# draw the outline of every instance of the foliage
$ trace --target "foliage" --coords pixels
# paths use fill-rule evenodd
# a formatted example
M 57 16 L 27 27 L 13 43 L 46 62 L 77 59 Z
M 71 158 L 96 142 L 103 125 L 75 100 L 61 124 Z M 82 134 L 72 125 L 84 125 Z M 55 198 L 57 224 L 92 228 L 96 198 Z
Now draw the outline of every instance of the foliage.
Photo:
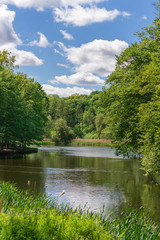
M 10 69 L 15 67 L 14 65 L 15 61 L 15 57 L 11 55 L 8 51 L 2 50 L 4 51 L 0 52 L 0 69 L 4 67 L 8 67 Z
M 100 139 L 102 132 L 106 125 L 105 126 L 104 117 L 102 114 L 98 114 L 96 117 L 95 121 L 96 129 L 98 134 L 98 138 Z
M 104 227 L 101 223 L 100 219 L 94 217 L 86 212 L 80 214 L 80 211 L 67 208 L 59 208 L 59 205 L 51 204 L 48 199 L 45 202 L 45 196 L 41 197 L 33 198 L 32 194 L 29 197 L 27 192 L 21 192 L 14 186 L 7 183 L 1 183 L 0 190 L 0 196 L 3 197 L 2 207 L 0 215 L 0 239 L 18 239 L 35 239 L 39 240 L 48 239 L 97 239 L 111 239 L 110 235 L 109 235 Z M 27 206 L 24 208 L 25 204 Z
M 106 83 L 110 85 L 108 89 L 104 89 L 101 97 L 103 106 L 107 109 L 106 116 L 106 124 L 112 133 L 112 137 L 117 144 L 117 153 L 122 153 L 126 156 L 141 154 L 142 158 L 142 165 L 147 174 L 159 172 L 160 170 L 160 130 L 159 132 L 160 124 L 160 72 L 160 14 L 159 12 L 152 25 L 143 29 L 142 33 L 138 33 L 139 41 L 132 44 L 123 52 L 117 58 L 116 70 L 109 76 Z
M 25 191 L 19 191 L 15 186 L 8 183 L 0 182 L 0 189 L 1 208 L 0 217 L 0 239 L 4 240 L 15 239 L 35 239 L 39 240 L 50 239 L 83 239 L 123 239 L 141 239 L 145 240 L 152 239 L 160 239 L 160 228 L 144 213 L 140 211 L 133 211 L 126 213 L 122 213 L 119 218 L 111 215 L 106 219 L 104 212 L 97 214 L 81 209 L 74 209 L 66 205 L 62 206 L 57 205 L 52 199 L 52 201 L 44 195 L 40 196 L 34 197 Z
M 96 134 L 96 130 L 95 119 L 98 114 L 102 114 L 102 116 L 104 112 L 104 108 L 101 106 L 100 97 L 100 92 L 98 91 L 93 91 L 89 96 L 85 95 L 73 95 L 69 97 L 63 98 L 58 97 L 60 96 L 54 95 L 49 95 L 49 120 L 50 118 L 49 123 L 48 128 L 46 128 L 45 135 L 46 137 L 52 135 L 53 135 L 54 124 L 57 119 L 64 119 L 69 127 L 74 130 L 74 136 L 80 138 L 81 138 L 90 133 L 92 134 Z M 49 126 L 52 126 L 52 128 L 50 127 Z
M 21 73 L 14 74 L 14 57 L 10 56 L 9 52 L 3 51 L 0 55 L 0 99 L 1 103 L 0 108 L 0 142 L 1 148 L 11 146 L 15 146 L 16 144 L 25 146 L 34 140 L 41 140 L 43 137 L 43 129 L 45 124 L 47 120 L 47 113 L 46 109 L 48 102 L 46 95 L 41 86 L 38 82 L 34 82 L 34 79 L 28 78 L 25 74 Z
M 112 235 L 114 239 L 143 239 L 150 240 L 148 239 L 156 240 L 160 238 L 160 228 L 156 226 L 156 225 L 147 215 L 149 214 L 144 212 L 140 209 L 141 210 L 136 210 L 128 211 L 127 213 L 121 212 L 120 216 L 117 218 L 111 217 L 113 216 L 108 217 L 107 221 L 105 221 L 105 227 L 108 231 Z
M 52 140 L 55 141 L 56 144 L 67 144 L 74 136 L 73 132 L 67 125 L 67 124 L 66 120 L 65 120 L 61 118 L 60 118 L 56 120 L 54 124 L 54 129 L 52 133 Z

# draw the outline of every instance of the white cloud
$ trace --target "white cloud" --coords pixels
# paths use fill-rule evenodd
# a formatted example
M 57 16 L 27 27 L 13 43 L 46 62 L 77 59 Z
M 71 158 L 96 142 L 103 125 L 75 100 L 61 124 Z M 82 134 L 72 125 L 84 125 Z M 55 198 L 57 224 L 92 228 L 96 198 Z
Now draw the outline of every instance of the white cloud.
M 104 85 L 105 83 L 105 81 L 101 79 L 97 76 L 96 76 L 91 73 L 79 72 L 77 73 L 76 73 L 72 75 L 68 76 L 64 75 L 60 76 L 56 76 L 54 80 L 50 80 L 50 83 L 55 84 L 60 83 L 64 84 L 68 85 L 66 84 L 79 85 Z
M 54 49 L 54 52 L 58 54 L 59 54 L 64 57 L 64 54 L 59 51 L 56 49 Z
M 17 46 L 15 45 L 20 45 L 22 43 L 20 39 L 18 37 L 13 28 L 12 23 L 14 20 L 15 16 L 15 12 L 8 9 L 6 5 L 4 5 L 0 4 L 0 47 L 7 47 L 7 46 L 11 48 L 12 47 Z
M 147 18 L 148 17 L 144 16 L 140 19 L 147 20 Z
M 43 60 L 38 58 L 39 57 L 37 57 L 31 52 L 21 50 L 13 49 L 11 51 L 15 57 L 16 61 L 17 66 L 18 65 L 29 66 L 39 66 L 43 64 Z
M 77 93 L 78 94 L 82 95 L 83 94 L 89 95 L 93 90 L 94 92 L 94 89 L 90 90 L 90 89 L 81 88 L 77 87 L 69 88 L 71 87 L 63 88 L 59 88 L 51 86 L 52 85 L 43 84 L 42 87 L 44 91 L 48 94 L 56 94 L 60 96 L 61 97 L 67 97 Z
M 65 64 L 63 64 L 57 63 L 56 65 L 61 67 L 68 68 L 69 68 L 69 65 Z
M 18 7 L 27 8 L 34 8 L 40 11 L 45 9 L 46 8 L 64 7 L 71 6 L 81 5 L 88 4 L 103 2 L 107 1 L 105 0 L 58 0 L 60 1 L 54 0 L 1 0 L 1 3 L 10 4 L 14 5 Z
M 69 40 L 73 40 L 74 39 L 72 35 L 66 32 L 66 30 L 60 30 L 60 31 L 65 39 Z
M 10 4 L 23 8 L 34 8 L 39 11 L 43 11 L 47 8 L 53 9 L 53 13 L 54 13 L 56 21 L 59 22 L 63 22 L 77 26 L 82 26 L 90 24 L 96 22 L 111 21 L 115 19 L 116 17 L 120 15 L 125 16 L 130 16 L 130 13 L 126 12 L 121 12 L 116 9 L 112 10 L 113 11 L 108 11 L 104 8 L 97 8 L 96 3 L 105 2 L 109 0 L 58 0 L 60 1 L 54 0 L 1 0 L 1 3 L 6 4 Z
M 122 13 L 121 11 L 121 15 L 124 17 L 128 17 L 132 15 L 128 12 L 123 11 Z
M 127 12 L 121 12 L 116 9 L 112 10 L 113 11 L 108 11 L 104 8 L 98 8 L 95 6 L 85 7 L 85 8 L 79 5 L 76 6 L 72 8 L 55 8 L 54 10 L 55 20 L 58 22 L 63 22 L 77 26 L 84 26 L 89 24 L 107 21 L 112 21 L 117 17 L 120 15 L 125 16 L 129 16 L 131 15 Z
M 5 50 L 6 50 L 10 52 L 15 56 L 17 66 L 18 65 L 31 65 L 38 66 L 44 63 L 43 62 L 43 61 L 35 56 L 32 52 L 29 52 L 17 49 L 17 46 L 22 44 L 22 42 L 14 30 L 12 23 L 13 23 L 15 17 L 15 13 L 14 11 L 10 11 L 6 5 L 0 4 L 0 51 Z
M 44 34 L 40 32 L 38 32 L 38 33 L 40 37 L 39 41 L 35 40 L 30 42 L 29 45 L 32 46 L 44 47 L 45 48 L 49 46 L 50 44 Z
M 116 39 L 113 41 L 109 41 L 100 39 L 84 44 L 83 44 L 79 47 L 72 47 L 68 48 L 63 45 L 63 43 L 58 43 L 58 46 L 63 50 L 66 55 L 67 59 L 74 65 L 75 65 L 75 71 L 78 72 L 83 72 L 96 74 L 100 76 L 101 77 L 107 77 L 113 70 L 114 72 L 116 60 L 115 59 L 115 55 L 118 55 L 128 47 L 128 43 Z

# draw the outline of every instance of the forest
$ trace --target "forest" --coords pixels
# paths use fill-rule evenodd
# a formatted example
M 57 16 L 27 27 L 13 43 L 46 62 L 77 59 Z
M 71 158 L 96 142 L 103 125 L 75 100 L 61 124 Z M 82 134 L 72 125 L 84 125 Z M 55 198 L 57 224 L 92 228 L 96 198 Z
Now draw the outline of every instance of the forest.
M 47 110 L 48 101 L 47 97 L 40 84 L 34 81 L 34 79 L 28 78 L 26 74 L 20 73 L 15 73 L 15 58 L 5 51 L 0 53 L 0 144 L 1 150 L 5 147 L 7 148 L 17 146 L 15 145 L 23 146 L 30 145 L 33 140 L 43 140 L 43 128 L 47 121 Z
M 18 145 L 23 146 L 29 145 L 34 141 L 39 141 L 45 138 L 50 138 L 58 144 L 61 143 L 66 144 L 71 138 L 98 138 L 111 139 L 116 145 L 116 152 L 125 156 L 132 157 L 140 156 L 142 160 L 142 166 L 147 174 L 154 174 L 160 172 L 160 11 L 160 2 L 157 6 L 158 13 L 152 25 L 141 30 L 143 31 L 137 33 L 139 40 L 131 45 L 116 58 L 116 68 L 106 80 L 106 86 L 100 91 L 94 91 L 89 96 L 76 94 L 66 98 L 61 98 L 56 95 L 51 95 L 47 96 L 39 83 L 30 78 L 28 78 L 26 74 L 15 71 L 15 58 L 5 51 L 0 52 L 0 144 L 1 148 Z

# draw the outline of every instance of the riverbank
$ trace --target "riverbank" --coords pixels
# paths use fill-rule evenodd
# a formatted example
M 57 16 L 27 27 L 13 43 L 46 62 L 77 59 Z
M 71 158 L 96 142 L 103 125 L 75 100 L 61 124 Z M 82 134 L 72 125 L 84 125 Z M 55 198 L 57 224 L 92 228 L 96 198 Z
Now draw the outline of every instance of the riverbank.
M 102 146 L 107 147 L 114 147 L 114 145 L 111 140 L 103 139 L 84 139 L 78 138 L 80 139 L 72 139 L 68 144 L 68 146 L 87 146 L 104 147 Z M 54 142 L 50 139 L 45 139 L 42 141 L 37 143 L 41 146 L 55 146 L 55 142 Z
M 0 233 L 1 239 L 35 239 L 40 240 L 49 239 L 62 239 L 66 240 L 71 239 L 75 240 L 78 239 L 98 240 L 111 239 L 141 239 L 145 240 L 152 239 L 160 239 L 160 227 L 155 224 L 148 216 L 140 210 L 128 212 L 127 214 L 122 213 L 120 217 L 116 219 L 112 214 L 106 219 L 104 211 L 98 214 L 91 213 L 90 211 L 82 209 L 73 209 L 72 207 L 64 205 L 59 206 L 56 201 L 54 201 L 50 198 L 44 195 L 35 197 L 26 191 L 21 191 L 9 183 L 0 182 Z
M 71 146 L 98 146 L 113 147 L 113 144 L 111 140 L 103 139 L 73 139 L 70 143 Z
M 19 147 L 13 147 L 15 148 L 11 148 L 0 150 L 0 155 L 5 155 L 20 154 L 35 153 L 39 150 L 38 149 L 33 147 L 32 148 L 26 147 L 27 148 Z

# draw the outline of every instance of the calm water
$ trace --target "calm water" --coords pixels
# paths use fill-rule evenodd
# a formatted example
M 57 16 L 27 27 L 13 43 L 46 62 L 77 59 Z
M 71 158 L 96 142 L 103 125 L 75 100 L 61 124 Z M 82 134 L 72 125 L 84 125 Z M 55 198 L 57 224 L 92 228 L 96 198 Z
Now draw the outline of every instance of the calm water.
M 0 158 L 0 180 L 15 182 L 20 188 L 29 189 L 36 193 L 45 193 L 57 198 L 59 203 L 65 202 L 75 206 L 84 206 L 85 205 L 95 211 L 99 211 L 100 208 L 104 203 L 106 210 L 114 208 L 117 212 L 124 208 L 137 208 L 142 207 L 155 213 L 155 217 L 159 217 L 160 209 L 160 187 L 150 178 L 143 175 L 144 174 L 139 168 L 140 165 L 138 160 L 123 159 L 114 155 L 114 150 L 106 147 L 45 147 L 39 149 L 38 153 L 30 154 L 22 156 Z M 60 198 L 57 196 L 65 189 L 67 193 Z

